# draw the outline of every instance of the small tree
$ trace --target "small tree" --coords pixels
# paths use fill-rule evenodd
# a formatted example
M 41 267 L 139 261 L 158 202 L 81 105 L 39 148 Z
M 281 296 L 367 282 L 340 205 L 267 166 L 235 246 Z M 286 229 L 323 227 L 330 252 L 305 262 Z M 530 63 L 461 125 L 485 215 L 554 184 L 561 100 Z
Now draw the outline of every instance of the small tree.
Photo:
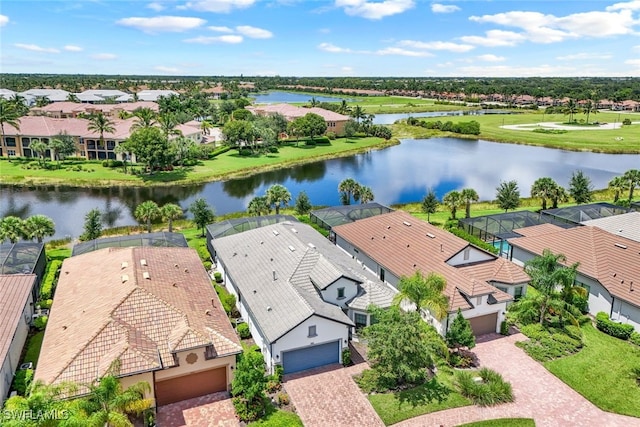
M 575 200 L 577 204 L 582 204 L 591 202 L 593 198 L 593 186 L 589 177 L 585 175 L 582 170 L 578 170 L 573 172 L 569 184 L 569 193 L 574 200 Z
M 205 237 L 205 226 L 215 220 L 215 212 L 213 208 L 209 206 L 204 198 L 199 198 L 190 205 L 189 210 L 193 215 L 195 223 L 201 231 L 201 237 Z
M 472 188 L 466 188 L 461 191 L 461 198 L 465 205 L 465 218 L 470 218 L 471 203 L 479 201 L 479 196 L 476 191 Z
M 25 237 L 25 222 L 21 218 L 14 216 L 8 216 L 0 219 L 0 241 L 8 240 L 12 243 L 16 243 L 20 239 Z
M 257 216 L 266 215 L 270 214 L 271 208 L 269 204 L 267 196 L 255 196 L 249 203 L 247 208 L 247 212 L 251 215 Z
M 520 190 L 519 192 L 517 181 L 512 180 L 510 181 L 504 181 L 496 188 L 497 194 L 496 193 L 498 206 L 506 212 L 510 209 L 516 209 L 520 204 Z
M 161 216 L 161 212 L 159 206 L 153 201 L 146 201 L 141 204 L 137 206 L 135 210 L 134 215 L 137 221 L 141 223 L 145 223 L 148 234 L 151 232 L 151 222 Z
M 52 219 L 44 215 L 34 215 L 24 220 L 24 233 L 27 238 L 32 239 L 37 239 L 37 241 L 41 243 L 44 237 L 51 236 L 55 235 L 55 225 Z
M 184 214 L 183 210 L 179 205 L 171 203 L 163 205 L 160 211 L 162 219 L 168 222 L 168 231 L 171 232 L 173 231 L 173 221 L 181 218 Z
M 443 198 L 442 203 L 450 210 L 451 214 L 451 219 L 456 219 L 457 209 L 463 202 L 462 194 L 456 190 L 452 190 L 446 194 Z
M 422 212 L 427 214 L 427 221 L 430 222 L 430 214 L 434 214 L 436 212 L 439 205 L 440 204 L 435 192 L 433 189 L 429 189 L 428 193 L 425 196 L 422 201 L 421 208 Z
M 267 201 L 270 206 L 275 206 L 275 213 L 279 215 L 281 206 L 287 206 L 291 199 L 291 194 L 286 187 L 280 184 L 274 184 L 267 189 L 266 193 Z
M 308 214 L 312 207 L 310 200 L 308 196 L 305 191 L 301 191 L 298 195 L 295 202 L 295 210 L 298 215 Z
M 474 335 L 469 321 L 463 317 L 460 309 L 458 309 L 457 314 L 450 326 L 449 330 L 446 334 L 446 340 L 448 347 L 458 349 L 462 347 L 473 348 L 476 344 Z
M 80 240 L 84 241 L 96 239 L 100 237 L 102 233 L 102 226 L 101 219 L 102 215 L 99 209 L 95 208 L 88 212 L 85 216 L 84 231 L 82 235 L 80 236 Z
M 243 421 L 252 421 L 258 418 L 264 413 L 266 397 L 265 392 L 267 380 L 264 369 L 264 360 L 260 352 L 248 348 L 239 356 L 232 384 L 233 403 L 239 418 Z

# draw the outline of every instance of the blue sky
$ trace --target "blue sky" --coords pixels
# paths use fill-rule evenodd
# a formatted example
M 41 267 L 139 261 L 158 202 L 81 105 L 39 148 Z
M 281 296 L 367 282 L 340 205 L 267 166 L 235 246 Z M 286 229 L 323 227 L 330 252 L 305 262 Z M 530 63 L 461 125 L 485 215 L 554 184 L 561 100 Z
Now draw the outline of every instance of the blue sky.
M 2 0 L 0 7 L 1 71 L 7 73 L 134 74 L 182 75 L 381 76 L 472 76 L 519 77 L 536 76 L 640 76 L 640 0 L 620 1 L 539 0 L 535 1 L 365 0 L 162 0 L 151 1 L 67 0 L 54 1 Z

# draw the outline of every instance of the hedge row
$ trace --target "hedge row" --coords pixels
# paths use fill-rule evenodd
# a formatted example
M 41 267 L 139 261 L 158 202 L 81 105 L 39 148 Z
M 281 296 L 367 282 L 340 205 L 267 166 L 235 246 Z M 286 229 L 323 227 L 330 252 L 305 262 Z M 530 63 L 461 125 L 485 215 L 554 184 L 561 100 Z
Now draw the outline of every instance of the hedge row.
M 211 159 L 215 158 L 215 157 L 228 151 L 232 149 L 233 147 L 229 145 L 225 145 L 210 152 L 209 157 Z
M 619 338 L 624 340 L 628 340 L 634 331 L 633 325 L 619 323 L 614 321 L 610 320 L 608 315 L 604 312 L 599 312 L 596 316 L 596 325 L 598 329 L 605 333 L 614 337 Z
M 479 238 L 470 234 L 463 230 L 459 228 L 454 227 L 447 230 L 458 237 L 459 237 L 480 248 L 498 255 L 499 249 L 490 244 L 485 242 Z
M 40 298 L 44 300 L 52 299 L 53 295 L 55 284 L 57 280 L 62 263 L 62 261 L 58 260 L 53 260 L 48 263 L 46 273 L 43 281 L 41 285 L 40 294 Z

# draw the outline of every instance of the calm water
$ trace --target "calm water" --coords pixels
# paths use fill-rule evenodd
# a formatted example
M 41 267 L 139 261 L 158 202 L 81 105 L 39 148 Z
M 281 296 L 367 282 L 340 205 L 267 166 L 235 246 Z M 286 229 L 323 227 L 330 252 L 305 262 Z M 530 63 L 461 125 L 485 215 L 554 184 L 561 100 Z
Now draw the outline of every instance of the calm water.
M 293 92 L 271 91 L 265 94 L 249 95 L 255 100 L 254 102 L 258 104 L 292 103 L 308 103 L 313 96 L 319 102 L 341 102 L 343 99 L 351 103 L 353 99 L 342 96 L 327 96 L 303 94 Z
M 348 176 L 372 188 L 378 202 L 385 204 L 403 203 L 420 200 L 429 188 L 434 188 L 439 198 L 450 190 L 473 187 L 484 200 L 495 198 L 495 189 L 501 180 L 517 180 L 522 196 L 528 196 L 531 185 L 538 177 L 549 176 L 566 187 L 573 170 L 582 169 L 591 179 L 595 188 L 604 188 L 612 177 L 640 165 L 640 155 L 614 155 L 556 150 L 530 146 L 444 138 L 435 138 L 425 140 L 405 140 L 399 145 L 377 151 L 258 174 L 247 178 L 189 186 L 177 186 L 166 188 L 136 188 L 80 189 L 57 187 L 30 189 L 0 188 L 0 216 L 46 214 L 55 220 L 57 232 L 56 237 L 77 236 L 82 232 L 83 218 L 87 211 L 96 207 L 105 212 L 105 221 L 108 226 L 135 224 L 132 214 L 138 204 L 151 198 L 161 205 L 168 202 L 179 203 L 184 209 L 198 197 L 204 197 L 220 214 L 245 210 L 252 197 L 263 194 L 271 184 L 280 183 L 286 186 L 295 198 L 300 191 L 306 191 L 314 205 L 339 205 L 338 183 Z

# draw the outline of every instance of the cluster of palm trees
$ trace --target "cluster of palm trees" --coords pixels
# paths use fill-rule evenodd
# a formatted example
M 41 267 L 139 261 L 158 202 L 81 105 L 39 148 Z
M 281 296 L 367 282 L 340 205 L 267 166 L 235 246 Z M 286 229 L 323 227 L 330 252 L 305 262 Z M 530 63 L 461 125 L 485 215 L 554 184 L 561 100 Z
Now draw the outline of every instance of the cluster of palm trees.
M 633 199 L 634 195 L 634 191 L 636 188 L 640 188 L 640 169 L 630 169 L 620 176 L 617 176 L 610 180 L 607 187 L 614 192 L 614 203 L 618 202 L 623 191 L 628 191 L 628 202 L 630 203 Z
M 159 208 L 157 203 L 153 201 L 145 201 L 136 207 L 134 214 L 137 221 L 145 225 L 148 233 L 151 233 L 151 222 L 160 218 L 168 223 L 168 231 L 173 233 L 173 221 L 180 219 L 184 216 L 184 211 L 178 204 L 168 203 Z
M 359 183 L 352 178 L 346 178 L 339 183 L 338 190 L 339 191 L 341 204 L 346 205 L 350 205 L 352 200 L 355 202 L 359 202 L 362 204 L 373 202 L 375 198 L 375 196 L 371 188 L 363 185 Z
M 12 243 L 16 243 L 20 240 L 31 240 L 36 239 L 41 243 L 45 237 L 52 236 L 55 234 L 55 225 L 52 219 L 44 215 L 39 214 L 31 216 L 24 220 L 15 216 L 6 216 L 0 220 L 0 242 L 7 240 Z
M 441 203 L 444 205 L 450 210 L 452 219 L 456 219 L 457 212 L 458 208 L 465 206 L 465 217 L 468 218 L 470 217 L 471 204 L 475 202 L 479 201 L 479 196 L 474 188 L 466 188 L 459 191 L 453 190 L 444 195 Z
M 267 215 L 271 212 L 272 208 L 275 208 L 275 213 L 280 214 L 280 208 L 288 205 L 292 198 L 291 194 L 287 188 L 280 184 L 274 184 L 267 189 L 265 195 L 255 197 L 249 202 L 247 211 L 250 215 L 257 216 Z

